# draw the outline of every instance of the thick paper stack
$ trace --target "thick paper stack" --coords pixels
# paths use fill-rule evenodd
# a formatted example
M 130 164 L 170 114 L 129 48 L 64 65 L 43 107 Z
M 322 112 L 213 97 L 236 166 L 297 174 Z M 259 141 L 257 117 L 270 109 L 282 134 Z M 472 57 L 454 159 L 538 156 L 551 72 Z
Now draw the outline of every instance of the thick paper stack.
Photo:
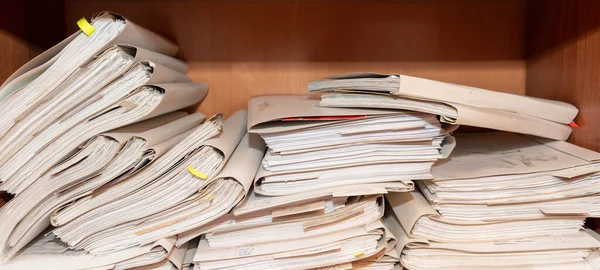
M 267 96 L 255 98 L 249 101 L 249 132 L 261 134 L 269 149 L 256 176 L 255 191 L 259 195 L 274 196 L 290 195 L 308 191 L 326 190 L 334 188 L 352 190 L 359 188 L 356 194 L 369 193 L 374 189 L 381 193 L 388 191 L 409 191 L 415 189 L 412 180 L 431 178 L 430 169 L 435 161 L 446 156 L 454 146 L 452 137 L 446 137 L 453 127 L 443 127 L 434 115 L 415 112 L 405 112 L 381 110 L 328 108 L 318 107 L 319 98 L 304 96 Z
M 238 112 L 224 122 L 218 116 L 208 120 L 157 160 L 138 173 L 106 189 L 96 196 L 90 196 L 54 213 L 54 219 L 60 222 L 54 232 L 60 239 L 76 248 L 84 249 L 93 254 L 100 255 L 151 242 L 186 231 L 225 214 L 246 196 L 244 186 L 233 177 L 227 174 L 245 165 L 250 167 L 249 179 L 254 174 L 265 149 L 258 149 L 256 165 L 244 164 L 245 159 L 234 163 L 228 163 L 229 157 L 244 155 L 250 145 L 248 136 L 242 142 L 246 144 L 236 149 L 245 132 L 246 112 Z
M 182 242 L 199 235 L 203 235 L 194 258 L 195 269 L 350 269 L 354 268 L 363 269 L 393 269 L 398 261 L 395 251 L 395 238 L 381 221 L 385 209 L 382 195 L 352 196 L 322 192 L 318 195 L 302 194 L 274 197 L 262 197 L 251 194 L 247 200 L 229 215 L 179 237 Z M 298 197 L 305 198 L 299 201 Z
M 421 192 L 390 194 L 387 197 L 403 230 L 393 231 L 404 245 L 400 250 L 402 264 L 409 269 L 478 269 L 485 268 L 520 269 L 578 269 L 593 269 L 585 260 L 592 252 L 600 247 L 599 235 L 583 226 L 586 217 L 599 217 L 598 179 L 600 175 L 600 154 L 565 142 L 526 137 L 518 134 L 501 132 L 485 132 L 481 133 L 455 133 L 457 145 L 451 157 L 435 165 L 432 171 L 435 179 L 417 182 Z M 551 268 L 556 264 L 564 268 Z
M 309 92 L 337 92 L 323 95 L 320 105 L 328 107 L 355 108 L 383 108 L 416 111 L 439 115 L 441 122 L 455 124 L 480 127 L 527 134 L 559 140 L 566 140 L 571 132 L 570 124 L 578 113 L 578 109 L 572 105 L 566 103 L 481 89 L 404 75 L 392 75 L 369 73 L 355 73 L 330 77 L 326 80 L 314 81 L 309 84 Z
M 204 118 L 201 114 L 188 115 L 183 112 L 176 112 L 138 123 L 93 137 L 81 146 L 79 150 L 52 168 L 25 190 L 10 201 L 0 211 L 0 219 L 6 220 L 0 228 L 0 239 L 8 239 L 8 244 L 15 252 L 50 225 L 50 215 L 56 209 L 74 200 L 89 194 L 96 189 L 110 182 L 114 184 L 119 178 L 123 178 L 136 172 L 141 167 L 155 159 L 174 144 L 178 138 L 169 135 L 186 133 L 189 129 L 200 124 Z
M 14 258 L 6 267 L 25 268 L 65 268 L 67 264 L 75 268 L 131 268 L 160 262 L 169 255 L 176 238 L 169 234 L 154 239 L 146 245 L 127 245 L 118 253 L 107 252 L 105 257 L 97 257 L 84 250 L 62 252 L 73 247 L 60 242 L 53 234 L 41 235 L 51 223 L 58 225 L 69 222 L 73 217 L 59 214 L 128 182 L 130 178 L 149 169 L 156 161 L 166 159 L 173 163 L 182 161 L 169 159 L 169 153 L 192 134 L 195 144 L 219 134 L 220 120 L 218 116 L 199 128 L 205 117 L 201 113 L 189 114 L 180 110 L 200 102 L 206 96 L 207 86 L 201 83 L 191 83 L 186 74 L 188 65 L 172 57 L 177 53 L 177 45 L 113 13 L 103 12 L 94 17 L 90 24 L 96 30 L 89 36 L 82 32 L 76 33 L 32 60 L 19 69 L 0 86 L 0 171 L 0 189 L 15 196 L 0 208 L 0 257 L 5 261 Z M 201 128 L 206 134 L 193 133 Z M 117 194 L 111 201 L 127 194 Z M 107 238 L 103 241 L 119 242 Z

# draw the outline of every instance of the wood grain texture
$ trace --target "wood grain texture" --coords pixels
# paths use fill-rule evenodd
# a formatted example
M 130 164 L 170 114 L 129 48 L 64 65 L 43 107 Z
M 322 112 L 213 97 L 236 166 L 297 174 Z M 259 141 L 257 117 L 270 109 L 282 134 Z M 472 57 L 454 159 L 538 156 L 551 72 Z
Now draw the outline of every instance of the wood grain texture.
M 525 87 L 524 35 L 525 3 L 518 0 L 434 0 L 412 1 L 218 1 L 156 0 L 152 1 L 69 0 L 65 2 L 67 30 L 76 31 L 75 21 L 82 16 L 89 16 L 101 10 L 110 10 L 121 14 L 135 22 L 173 40 L 180 45 L 179 57 L 191 63 L 190 77 L 196 81 L 208 82 L 210 89 L 207 98 L 198 109 L 208 115 L 219 112 L 227 115 L 236 110 L 246 108 L 246 102 L 251 97 L 270 94 L 300 94 L 306 92 L 308 82 L 329 75 L 346 72 L 367 71 L 390 73 L 401 73 L 507 92 L 523 94 Z
M 64 0 L 46 0 L 42 1 L 36 0 L 3 0 L 0 10 L 0 29 L 26 40 L 43 48 L 48 48 L 61 41 L 65 33 L 64 14 Z
M 571 1 L 565 0 L 539 0 L 528 2 L 527 51 L 528 56 L 527 65 L 527 95 L 564 101 L 573 104 L 578 107 L 580 111 L 575 121 L 581 128 L 574 129 L 569 141 L 576 144 L 600 152 L 600 140 L 598 140 L 598 131 L 600 127 L 600 1 L 592 0 Z
M 5 80 L 17 69 L 41 52 L 40 48 L 12 34 L 0 29 L 0 64 L 2 68 L 0 68 L 0 84 Z

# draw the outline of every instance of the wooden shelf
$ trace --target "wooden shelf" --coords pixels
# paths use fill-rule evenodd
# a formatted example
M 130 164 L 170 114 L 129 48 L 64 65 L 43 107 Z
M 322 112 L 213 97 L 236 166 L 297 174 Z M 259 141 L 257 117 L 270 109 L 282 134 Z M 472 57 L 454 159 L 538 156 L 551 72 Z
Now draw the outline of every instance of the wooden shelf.
M 66 1 L 66 20 L 68 32 L 77 30 L 74 22 L 82 16 L 90 16 L 100 10 L 110 10 L 121 14 L 135 22 L 172 39 L 180 45 L 179 57 L 191 63 L 190 76 L 196 81 L 208 82 L 210 88 L 208 96 L 199 109 L 206 114 L 221 112 L 227 115 L 246 106 L 247 100 L 254 96 L 273 94 L 306 94 L 308 81 L 339 73 L 358 71 L 372 71 L 386 73 L 402 73 L 524 95 L 525 89 L 524 28 L 525 16 L 525 3 L 519 0 L 501 1 L 448 0 L 432 1 L 180 1 L 157 0 L 153 1 L 134 0 L 130 1 Z
M 41 49 L 28 41 L 46 48 L 76 30 L 75 22 L 83 16 L 89 17 L 100 10 L 111 10 L 178 43 L 180 47 L 179 57 L 191 64 L 189 75 L 196 81 L 208 82 L 210 88 L 208 97 L 197 110 L 209 115 L 220 111 L 227 115 L 236 110 L 245 109 L 248 98 L 270 94 L 304 94 L 309 81 L 333 74 L 356 71 L 372 71 L 386 73 L 401 73 L 506 92 L 556 99 L 573 103 L 581 109 L 577 122 L 582 128 L 573 132 L 571 142 L 600 151 L 596 131 L 600 125 L 598 95 L 600 60 L 598 56 L 600 15 L 600 3 L 594 0 L 570 1 L 564 0 L 421 0 L 375 1 L 244 1 L 134 0 L 122 1 L 100 0 L 50 0 L 40 4 L 32 0 L 11 3 L 0 14 L 0 27 L 7 32 L 0 32 L 0 56 L 4 55 L 0 75 L 0 81 Z
M 528 12 L 528 56 L 527 67 L 527 94 L 533 96 L 564 101 L 575 105 L 580 111 L 575 121 L 581 128 L 574 129 L 569 141 L 576 144 L 600 152 L 600 143 L 598 130 L 600 130 L 600 7 L 599 1 L 533 1 Z

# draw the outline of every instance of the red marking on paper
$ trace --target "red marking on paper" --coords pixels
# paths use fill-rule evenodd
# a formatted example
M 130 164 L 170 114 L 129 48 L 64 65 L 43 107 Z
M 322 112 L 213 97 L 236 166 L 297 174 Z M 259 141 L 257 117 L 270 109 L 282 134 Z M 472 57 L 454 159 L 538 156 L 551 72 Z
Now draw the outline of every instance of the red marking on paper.
M 346 120 L 363 119 L 367 117 L 366 115 L 358 115 L 356 116 L 325 116 L 305 117 L 293 117 L 283 118 L 280 120 L 285 121 L 329 121 L 342 120 Z

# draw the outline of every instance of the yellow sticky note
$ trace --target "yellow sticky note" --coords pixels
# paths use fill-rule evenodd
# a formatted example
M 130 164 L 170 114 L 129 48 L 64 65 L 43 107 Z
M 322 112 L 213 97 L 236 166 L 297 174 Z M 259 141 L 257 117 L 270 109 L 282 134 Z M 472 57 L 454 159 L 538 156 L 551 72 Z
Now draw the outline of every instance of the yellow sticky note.
M 81 18 L 78 22 L 77 20 L 77 24 L 82 31 L 88 36 L 90 36 L 95 30 L 95 29 L 85 18 Z
M 214 194 L 209 197 L 209 201 L 211 201 L 212 202 L 214 198 Z
M 187 168 L 190 173 L 195 176 L 202 179 L 206 179 L 207 177 L 207 175 L 203 173 L 196 170 L 190 165 L 191 166 L 187 166 L 189 167 Z
M 357 252 L 353 254 L 355 258 L 356 257 L 357 258 L 363 256 L 364 254 L 364 252 Z

